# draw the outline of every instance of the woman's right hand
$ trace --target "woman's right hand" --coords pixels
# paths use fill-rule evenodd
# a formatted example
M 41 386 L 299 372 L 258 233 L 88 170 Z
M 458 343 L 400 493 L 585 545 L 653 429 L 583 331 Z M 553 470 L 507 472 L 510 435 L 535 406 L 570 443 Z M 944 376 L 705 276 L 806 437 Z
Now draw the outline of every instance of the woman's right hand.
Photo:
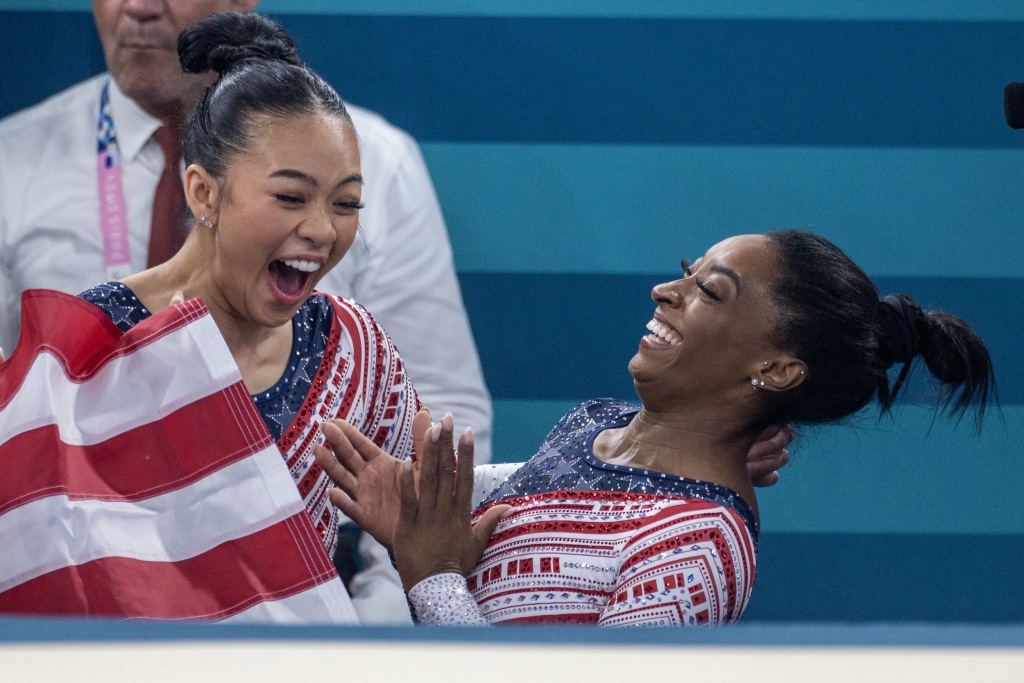
M 496 525 L 510 506 L 496 505 L 486 511 L 474 526 L 470 521 L 474 478 L 472 433 L 468 430 L 459 440 L 457 459 L 453 444 L 453 419 L 447 413 L 423 441 L 419 457 L 419 481 L 415 483 L 412 463 L 403 463 L 400 480 L 401 509 L 394 539 L 395 561 L 406 592 L 425 578 L 441 573 L 457 573 L 464 576 L 477 565 Z
M 344 420 L 334 419 L 320 426 L 327 444 L 314 446 L 314 454 L 317 462 L 336 486 L 328 490 L 332 503 L 389 550 L 393 548 L 395 530 L 401 505 L 400 486 L 400 474 L 403 462 L 384 452 L 354 426 Z M 418 449 L 430 425 L 430 412 L 424 408 L 419 411 L 413 421 L 414 442 Z

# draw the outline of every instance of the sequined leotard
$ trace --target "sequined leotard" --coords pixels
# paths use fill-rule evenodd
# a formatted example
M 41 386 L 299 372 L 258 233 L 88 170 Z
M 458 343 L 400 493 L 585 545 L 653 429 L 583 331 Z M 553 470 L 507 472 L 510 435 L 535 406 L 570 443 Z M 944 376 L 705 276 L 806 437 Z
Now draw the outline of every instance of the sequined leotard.
M 329 552 L 333 555 L 340 513 L 330 502 L 326 494 L 330 481 L 314 460 L 313 446 L 324 441 L 319 425 L 326 420 L 341 418 L 357 426 L 361 432 L 386 451 L 404 459 L 412 451 L 411 424 L 420 404 L 392 341 L 367 311 L 357 304 L 334 297 L 316 293 L 303 304 L 293 319 L 292 361 L 274 387 L 252 397 L 283 457 L 308 511 Z M 108 282 L 78 295 L 101 308 L 123 332 L 152 315 L 128 287 L 119 282 Z
M 495 503 L 506 503 L 515 509 L 499 523 L 478 566 L 466 579 L 454 574 L 438 575 L 418 584 L 409 595 L 424 623 L 550 623 L 671 626 L 726 623 L 738 619 L 749 599 L 755 575 L 757 527 L 749 506 L 738 494 L 723 486 L 641 469 L 607 464 L 595 458 L 590 447 L 599 431 L 628 424 L 638 409 L 615 400 L 586 402 L 566 415 L 552 431 L 537 454 L 494 490 L 477 510 L 477 516 Z

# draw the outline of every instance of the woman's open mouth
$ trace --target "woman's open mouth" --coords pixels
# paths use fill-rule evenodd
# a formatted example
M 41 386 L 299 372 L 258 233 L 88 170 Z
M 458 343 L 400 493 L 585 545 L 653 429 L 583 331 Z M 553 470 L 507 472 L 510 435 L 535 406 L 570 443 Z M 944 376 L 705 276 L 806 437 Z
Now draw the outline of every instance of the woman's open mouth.
M 308 285 L 313 275 L 322 265 L 316 262 L 298 259 L 273 260 L 268 267 L 270 284 L 275 296 L 283 305 L 290 306 L 301 302 L 306 294 Z
M 653 319 L 647 323 L 646 328 L 652 333 L 643 337 L 653 345 L 660 346 L 676 346 L 680 344 L 682 340 L 675 330 L 664 324 Z

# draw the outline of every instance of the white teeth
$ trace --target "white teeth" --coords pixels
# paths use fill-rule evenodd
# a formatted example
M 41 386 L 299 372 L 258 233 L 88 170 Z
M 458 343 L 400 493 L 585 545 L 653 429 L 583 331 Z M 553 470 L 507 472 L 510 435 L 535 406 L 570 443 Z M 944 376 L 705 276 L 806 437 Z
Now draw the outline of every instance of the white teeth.
M 653 319 L 647 323 L 646 328 L 659 338 L 673 346 L 680 344 L 681 340 L 675 331 Z
M 315 262 L 296 259 L 291 259 L 282 261 L 290 267 L 307 273 L 315 271 L 320 268 L 320 264 Z

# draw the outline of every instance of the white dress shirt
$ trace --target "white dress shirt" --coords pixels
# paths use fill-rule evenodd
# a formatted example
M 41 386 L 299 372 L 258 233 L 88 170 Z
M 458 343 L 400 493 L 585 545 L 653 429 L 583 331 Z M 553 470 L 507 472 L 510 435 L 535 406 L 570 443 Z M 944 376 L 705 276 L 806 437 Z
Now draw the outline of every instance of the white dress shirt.
M 491 406 L 457 282 L 447 233 L 430 177 L 415 140 L 374 113 L 351 105 L 349 109 L 360 138 L 364 184 L 359 234 L 348 254 L 318 285 L 321 291 L 351 298 L 364 305 L 389 332 L 402 354 L 423 403 L 431 408 L 436 418 L 451 409 L 458 424 L 474 426 L 477 463 L 490 459 Z M 0 121 L 0 346 L 10 355 L 20 331 L 20 292 L 32 288 L 47 288 L 75 294 L 107 280 L 97 194 L 97 122 L 100 93 L 109 76 L 104 74 L 75 85 L 35 106 Z M 118 138 L 133 272 L 145 270 L 154 191 L 162 170 L 163 153 L 151 134 L 161 125 L 110 83 L 111 110 Z M 364 558 L 367 574 L 357 585 L 383 586 L 378 610 L 373 586 L 353 598 L 363 621 L 389 622 L 395 605 L 406 606 L 394 569 L 376 566 L 387 559 L 379 546 Z

